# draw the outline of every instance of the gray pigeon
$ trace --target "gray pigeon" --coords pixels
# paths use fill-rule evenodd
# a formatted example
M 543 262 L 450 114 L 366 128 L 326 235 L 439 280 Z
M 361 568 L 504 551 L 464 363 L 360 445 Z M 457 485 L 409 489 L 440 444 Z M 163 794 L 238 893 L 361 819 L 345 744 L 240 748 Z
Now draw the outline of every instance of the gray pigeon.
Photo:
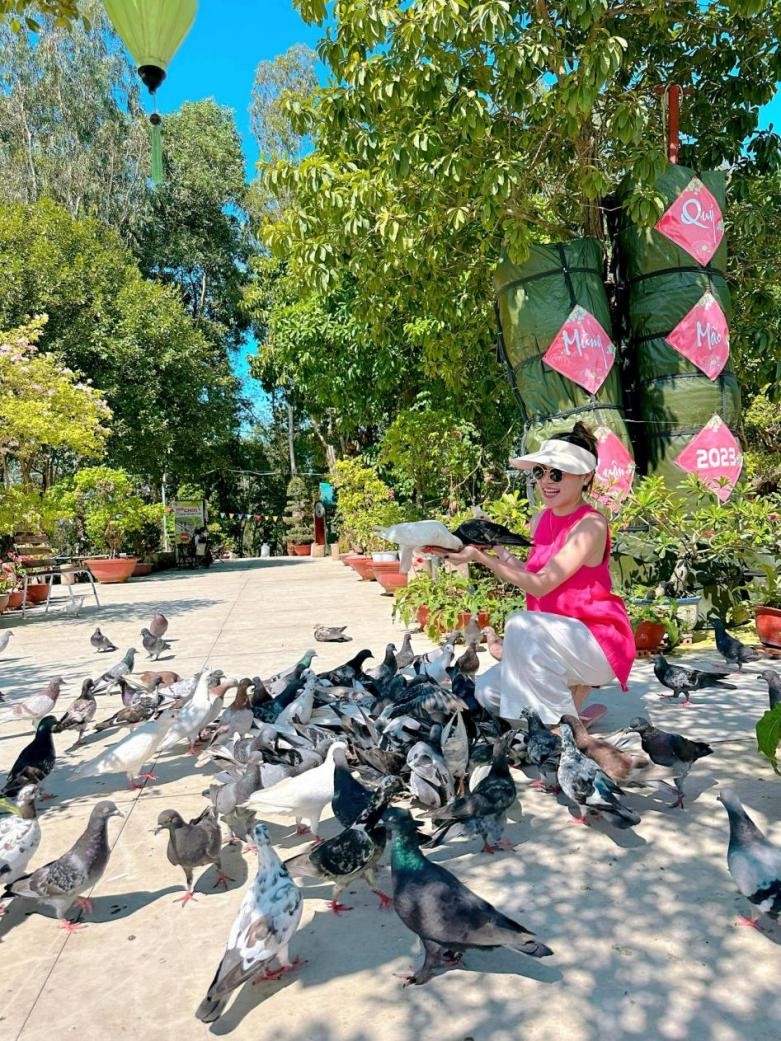
M 245 893 L 237 916 L 232 925 L 225 951 L 205 997 L 194 1014 L 201 1022 L 212 1023 L 220 1017 L 234 991 L 254 977 L 258 979 L 279 979 L 283 973 L 291 971 L 299 965 L 298 961 L 291 963 L 288 957 L 288 946 L 299 925 L 303 904 L 301 894 L 274 850 L 265 824 L 257 823 L 253 829 L 258 855 L 258 872 L 252 885 Z M 279 967 L 274 970 L 270 967 L 275 960 Z
M 353 639 L 345 633 L 347 626 L 328 626 L 319 624 L 314 627 L 314 637 L 317 642 L 349 642 Z
M 95 716 L 97 705 L 95 698 L 91 691 L 94 682 L 87 677 L 83 682 L 79 698 L 72 704 L 53 729 L 57 733 L 74 729 L 79 732 L 75 744 L 71 747 L 75 748 L 82 742 L 85 729 Z
M 14 634 L 12 630 L 8 630 L 1 635 L 0 636 L 0 653 L 4 652 L 8 646 L 9 642 L 11 638 Z
M 694 763 L 700 758 L 712 754 L 713 750 L 707 743 L 688 739 L 680 735 L 657 729 L 645 717 L 634 717 L 625 730 L 639 733 L 643 750 L 655 764 L 671 768 L 675 786 L 678 792 L 678 799 L 672 805 L 683 809 L 684 801 L 683 782 Z
M 781 911 L 781 848 L 770 843 L 746 812 L 734 791 L 726 787 L 718 797 L 729 815 L 730 835 L 727 858 L 729 871 L 740 893 L 763 913 L 778 921 Z M 743 918 L 742 924 L 758 927 L 758 919 L 754 919 L 752 915 L 749 919 Z
M 213 807 L 209 805 L 200 816 L 187 823 L 176 810 L 163 810 L 158 817 L 158 824 L 154 831 L 156 835 L 162 830 L 167 830 L 169 835 L 167 850 L 168 861 L 173 865 L 181 867 L 185 875 L 187 886 L 185 894 L 173 902 L 180 902 L 184 906 L 191 900 L 195 899 L 193 893 L 193 868 L 213 863 L 218 869 L 218 875 L 214 886 L 223 885 L 227 888 L 227 883 L 234 880 L 221 871 L 221 832 Z
M 523 926 L 505 915 L 462 884 L 455 876 L 440 865 L 429 861 L 420 850 L 416 832 L 418 826 L 408 811 L 396 807 L 385 811 L 383 819 L 390 829 L 392 836 L 392 871 L 394 908 L 404 924 L 421 938 L 426 957 L 421 968 L 407 979 L 407 984 L 422 984 L 429 980 L 436 969 L 471 947 L 481 948 L 504 947 L 538 958 L 552 955 L 552 951 Z
M 715 631 L 716 646 L 719 652 L 727 662 L 738 665 L 738 671 L 742 670 L 743 664 L 758 660 L 760 655 L 756 648 L 743 643 L 729 634 L 724 623 L 721 619 L 715 618 L 712 623 Z
M 122 659 L 110 669 L 106 671 L 96 680 L 92 689 L 94 695 L 108 693 L 112 692 L 118 680 L 124 677 L 133 671 L 136 650 L 131 646 L 126 652 Z
M 147 653 L 147 657 L 151 659 L 158 660 L 160 655 L 171 648 L 171 644 L 160 637 L 156 636 L 147 628 L 143 628 L 140 632 L 144 649 Z
M 728 682 L 723 674 L 702 670 L 687 668 L 683 666 L 670 664 L 663 655 L 657 655 L 654 660 L 654 673 L 661 684 L 674 692 L 672 696 L 677 698 L 682 692 L 684 696 L 683 707 L 691 704 L 688 696 L 690 692 L 709 687 L 717 687 L 735 690 L 736 686 Z M 660 697 L 669 698 L 669 695 L 660 695 Z
M 90 643 L 98 653 L 115 652 L 117 648 L 109 638 L 101 632 L 100 628 L 96 628 L 90 638 Z
M 777 704 L 781 703 L 781 675 L 778 671 L 769 668 L 759 673 L 766 682 L 768 686 L 769 700 L 769 706 L 772 710 Z
M 561 748 L 561 741 L 558 735 L 553 734 L 542 722 L 538 714 L 528 709 L 523 709 L 521 715 L 528 722 L 528 736 L 526 748 L 527 759 L 530 764 L 537 767 L 540 773 L 540 777 L 532 783 L 531 787 L 554 792 L 558 787 L 557 772 Z
M 113 816 L 124 816 L 112 801 L 101 801 L 93 808 L 86 828 L 71 849 L 57 859 L 20 878 L 7 886 L 4 895 L 8 897 L 23 896 L 52 907 L 60 921 L 60 927 L 73 932 L 83 927 L 66 919 L 66 913 L 77 899 L 85 911 L 91 911 L 91 901 L 80 895 L 95 886 L 105 871 L 111 852 L 108 841 L 107 830 L 108 819 Z
M 149 630 L 153 636 L 161 638 L 166 634 L 169 623 L 167 619 L 162 612 L 157 611 L 153 617 L 149 625 Z
M 414 660 L 415 656 L 411 643 L 411 633 L 405 632 L 401 647 L 396 654 L 396 665 L 399 672 L 411 665 Z
M 247 839 L 249 829 L 254 820 L 254 812 L 242 808 L 252 793 L 262 787 L 261 776 L 261 765 L 263 761 L 263 752 L 255 751 L 250 754 L 248 762 L 239 778 L 222 784 L 214 783 L 209 787 L 207 794 L 217 815 L 222 818 L 231 830 L 231 836 L 237 835 L 243 839 Z
M 602 815 L 608 822 L 621 829 L 625 829 L 640 823 L 639 815 L 622 804 L 617 797 L 622 791 L 596 763 L 577 749 L 571 727 L 563 722 L 560 727 L 562 750 L 557 775 L 562 791 L 579 809 L 581 817 L 573 819 L 573 823 L 587 823 L 587 811 Z

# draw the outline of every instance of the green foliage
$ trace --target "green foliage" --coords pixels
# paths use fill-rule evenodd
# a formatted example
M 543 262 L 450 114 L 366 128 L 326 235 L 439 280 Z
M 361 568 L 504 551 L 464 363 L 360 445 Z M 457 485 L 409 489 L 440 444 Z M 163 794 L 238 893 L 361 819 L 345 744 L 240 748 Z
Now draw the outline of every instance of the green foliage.
M 0 0 L 0 21 L 6 21 L 13 32 L 18 33 L 24 28 L 33 32 L 40 31 L 42 19 L 46 17 L 54 18 L 59 27 L 70 29 L 78 17 L 84 18 L 83 9 L 86 5 L 78 0 Z
M 765 575 L 765 580 L 749 585 L 749 596 L 753 606 L 763 606 L 781 610 L 781 582 L 779 582 L 779 570 L 776 562 L 772 565 L 760 562 L 758 567 Z
M 457 572 L 440 568 L 435 576 L 424 573 L 418 574 L 403 588 L 395 593 L 393 615 L 399 617 L 406 626 L 415 619 L 419 607 L 428 607 L 427 633 L 431 639 L 437 639 L 441 633 L 451 631 L 458 627 L 460 616 L 485 611 L 489 616 L 489 623 L 501 633 L 510 614 L 525 607 L 525 597 L 518 589 L 500 581 L 493 575 L 481 578 L 464 576 Z
M 313 496 L 302 476 L 294 475 L 290 480 L 287 487 L 287 500 L 284 519 L 287 541 L 296 544 L 310 544 L 314 541 L 313 518 Z
M 364 552 L 387 550 L 389 545 L 374 532 L 375 527 L 390 525 L 409 518 L 395 500 L 393 491 L 381 480 L 375 469 L 359 458 L 350 458 L 337 461 L 332 469 L 331 476 L 337 491 L 336 527 L 339 533 L 340 542 Z
M 45 490 L 31 484 L 15 484 L 0 490 L 0 535 L 11 535 L 18 530 L 22 530 L 45 533 L 51 538 L 62 523 L 71 519 L 75 515 L 63 501 L 56 487 Z
M 669 597 L 640 598 L 636 597 L 630 597 L 625 600 L 630 621 L 634 630 L 641 622 L 645 621 L 663 625 L 666 633 L 668 649 L 676 646 L 680 639 L 680 632 L 677 614 L 677 605 L 675 600 Z
M 776 774 L 781 775 L 778 764 L 778 748 L 781 741 L 781 704 L 777 704 L 763 715 L 756 725 L 757 746 L 759 751 L 768 758 Z
M 99 552 L 109 551 L 112 557 L 116 556 L 124 546 L 129 546 L 134 538 L 140 538 L 147 527 L 157 519 L 158 525 L 162 517 L 162 506 L 149 507 L 134 491 L 132 479 L 124 471 L 102 466 L 82 469 L 71 479 L 69 491 L 63 495 L 64 502 L 71 506 L 73 512 L 82 522 L 91 546 Z
M 482 508 L 492 520 L 505 526 L 514 533 L 530 537 L 529 525 L 531 513 L 529 504 L 525 497 L 516 489 L 511 492 L 506 492 L 497 499 L 487 501 L 483 503 Z

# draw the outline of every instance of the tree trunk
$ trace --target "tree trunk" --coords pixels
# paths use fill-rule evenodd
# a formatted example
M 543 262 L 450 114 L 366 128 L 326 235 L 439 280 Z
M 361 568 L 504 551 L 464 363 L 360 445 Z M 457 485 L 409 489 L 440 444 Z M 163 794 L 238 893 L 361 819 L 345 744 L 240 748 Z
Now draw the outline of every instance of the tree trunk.
M 327 465 L 330 471 L 336 461 L 337 457 L 336 450 L 333 444 L 326 439 L 318 422 L 311 414 L 309 417 L 311 424 L 316 436 L 322 445 L 325 451 Z
M 295 455 L 294 438 L 294 423 L 293 410 L 289 401 L 286 402 L 287 412 L 287 433 L 289 457 L 291 473 L 294 476 L 297 472 L 297 468 Z

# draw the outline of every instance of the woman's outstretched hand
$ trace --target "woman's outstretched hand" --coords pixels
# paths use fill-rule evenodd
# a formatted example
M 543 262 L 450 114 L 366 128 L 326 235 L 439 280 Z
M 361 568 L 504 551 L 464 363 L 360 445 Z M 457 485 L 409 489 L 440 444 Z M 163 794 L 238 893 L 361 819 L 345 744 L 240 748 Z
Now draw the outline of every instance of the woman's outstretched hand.
M 427 546 L 423 547 L 424 552 L 435 554 L 455 564 L 469 563 L 479 560 L 477 548 L 471 545 L 467 545 L 458 551 L 447 550 L 439 547 Z

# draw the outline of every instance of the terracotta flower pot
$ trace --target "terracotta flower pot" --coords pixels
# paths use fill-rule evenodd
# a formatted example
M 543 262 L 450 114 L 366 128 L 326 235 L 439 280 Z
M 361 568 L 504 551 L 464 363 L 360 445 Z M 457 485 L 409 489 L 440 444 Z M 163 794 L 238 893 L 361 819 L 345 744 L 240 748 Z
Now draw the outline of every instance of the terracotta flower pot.
M 288 543 L 287 546 L 288 556 L 311 556 L 311 544 L 302 544 Z
M 428 606 L 422 605 L 417 608 L 416 615 L 416 620 L 421 627 L 425 629 L 428 625 L 430 610 Z
M 399 560 L 379 562 L 372 559 L 372 569 L 375 576 L 379 581 L 380 575 L 400 574 L 400 564 Z
M 355 552 L 349 552 L 341 555 L 341 562 L 346 566 L 351 567 L 353 560 L 360 558 L 362 555 Z
M 10 593 L 0 593 L 0 613 L 6 609 L 8 605 L 10 598 Z
M 638 650 L 653 650 L 660 647 L 665 636 L 666 630 L 664 624 L 646 620 L 638 623 L 634 628 L 635 645 Z
M 376 574 L 376 579 L 386 592 L 392 594 L 395 590 L 406 587 L 408 579 L 406 574 L 399 572 L 381 572 Z
M 477 622 L 481 629 L 491 624 L 491 618 L 490 613 L 484 610 L 479 610 L 477 616 Z
M 27 589 L 27 602 L 34 605 L 45 603 L 49 592 L 49 585 L 45 582 L 29 582 Z
M 127 582 L 132 575 L 135 567 L 138 562 L 138 558 L 132 557 L 110 559 L 106 558 L 85 558 L 83 562 L 89 569 L 95 579 L 102 584 L 113 584 Z
M 145 577 L 152 573 L 153 567 L 152 563 L 138 562 L 132 572 L 132 577 Z
M 24 594 L 22 590 L 15 590 L 9 594 L 9 598 L 7 606 L 8 611 L 21 608 L 24 598 Z
M 358 557 L 350 564 L 363 581 L 371 581 L 375 580 L 373 568 L 373 563 L 370 557 Z
M 755 626 L 761 642 L 764 646 L 781 649 L 781 609 L 764 606 L 755 607 Z

